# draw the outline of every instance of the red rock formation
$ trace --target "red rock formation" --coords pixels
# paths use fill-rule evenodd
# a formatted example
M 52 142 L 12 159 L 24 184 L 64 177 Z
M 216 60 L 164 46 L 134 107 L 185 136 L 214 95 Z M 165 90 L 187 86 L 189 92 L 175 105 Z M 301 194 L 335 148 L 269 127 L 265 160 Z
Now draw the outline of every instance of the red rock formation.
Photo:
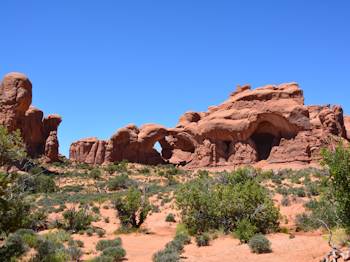
M 338 106 L 305 106 L 303 92 L 295 82 L 276 86 L 271 85 L 251 90 L 250 86 L 238 87 L 225 102 L 218 106 L 209 107 L 208 112 L 188 112 L 181 116 L 178 125 L 174 128 L 167 129 L 161 126 L 151 124 L 138 128 L 132 125 L 120 129 L 107 141 L 100 141 L 96 139 L 92 141 L 82 140 L 73 143 L 70 149 L 70 159 L 75 161 L 98 164 L 120 161 L 124 159 L 134 162 L 149 164 L 155 164 L 167 162 L 177 164 L 183 164 L 189 167 L 196 167 L 224 165 L 252 164 L 264 159 L 269 163 L 286 163 L 298 161 L 308 163 L 319 160 L 319 150 L 330 143 L 329 137 L 334 137 L 338 139 L 346 138 L 346 133 L 342 108 Z M 161 155 L 153 147 L 156 142 L 160 143 L 162 150 Z M 349 119 L 345 117 L 345 123 L 349 123 Z
M 345 116 L 344 118 L 344 122 L 347 135 L 347 139 L 350 140 L 350 116 Z
M 28 153 L 31 157 L 38 157 L 45 154 L 47 161 L 58 161 L 58 148 L 57 129 L 61 121 L 61 117 L 57 115 L 50 115 L 43 119 L 43 111 L 31 106 L 32 100 L 32 85 L 29 79 L 24 75 L 20 73 L 10 73 L 5 76 L 0 85 L 0 124 L 5 126 L 9 131 L 20 130 L 24 141 L 26 145 Z

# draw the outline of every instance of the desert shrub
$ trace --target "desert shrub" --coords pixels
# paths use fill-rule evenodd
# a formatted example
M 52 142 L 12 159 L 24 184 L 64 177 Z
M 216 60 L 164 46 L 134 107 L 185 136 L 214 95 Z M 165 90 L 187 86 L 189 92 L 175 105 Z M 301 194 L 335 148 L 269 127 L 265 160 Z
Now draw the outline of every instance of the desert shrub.
M 107 184 L 108 189 L 112 191 L 115 190 L 126 189 L 137 184 L 136 183 L 134 180 L 130 179 L 128 175 L 126 174 L 121 174 L 109 180 Z
M 143 168 L 138 171 L 142 174 L 147 175 L 151 173 L 151 172 L 150 168 L 145 167 Z
M 104 256 L 100 256 L 98 257 L 97 257 L 91 260 L 88 261 L 90 262 L 114 262 L 114 261 L 113 257 Z
M 290 200 L 288 196 L 284 196 L 281 201 L 281 205 L 285 207 L 290 206 Z
M 11 234 L 6 240 L 5 244 L 0 249 L 0 256 L 3 262 L 4 261 L 16 261 L 13 259 L 17 258 L 25 253 L 28 249 L 27 245 L 25 243 L 22 238 L 19 234 Z
M 261 234 L 257 234 L 251 238 L 249 242 L 249 246 L 252 252 L 255 253 L 259 254 L 266 253 L 270 253 L 272 252 L 271 245 L 270 241 L 263 235 Z
M 174 222 L 176 222 L 175 215 L 171 213 L 169 213 L 166 217 L 165 221 L 168 222 L 176 223 Z
M 16 131 L 11 133 L 4 126 L 0 125 L 0 166 L 6 165 L 7 164 L 11 164 L 17 161 L 23 160 L 26 156 L 26 152 L 24 144 L 19 130 Z
M 68 261 L 70 260 L 70 256 L 65 249 L 62 243 L 56 242 L 46 239 L 40 239 L 38 243 L 37 252 L 36 256 L 33 259 L 34 262 L 63 262 Z
M 89 228 L 86 230 L 86 234 L 89 236 L 93 236 L 94 232 L 95 231 L 91 228 Z
M 89 177 L 93 179 L 97 179 L 96 180 L 101 178 L 102 173 L 100 172 L 102 171 L 97 168 L 95 168 L 93 169 L 89 172 Z
M 320 227 L 320 224 L 311 216 L 305 213 L 301 213 L 303 214 L 298 214 L 295 219 L 296 229 L 298 231 L 305 231 L 305 232 L 314 230 Z
M 175 262 L 180 261 L 180 256 L 183 251 L 184 247 L 184 245 L 187 245 L 191 243 L 191 240 L 188 234 L 183 233 L 179 234 L 177 233 L 175 237 L 172 241 L 167 244 L 163 250 L 159 251 L 153 255 L 153 261 L 156 262 Z
M 196 239 L 196 243 L 198 247 L 209 246 L 210 241 L 210 237 L 208 233 L 202 233 L 204 234 L 197 235 L 195 241 Z
M 65 229 L 70 230 L 77 232 L 78 231 L 87 229 L 90 225 L 93 220 L 93 218 L 85 208 L 80 208 L 82 209 L 77 210 L 73 208 L 73 209 L 66 210 L 63 214 Z
M 256 174 L 249 169 L 244 170 L 239 170 L 236 172 L 223 174 L 217 181 L 212 178 L 198 178 L 181 186 L 176 192 L 176 203 L 181 211 L 182 220 L 189 230 L 191 234 L 199 234 L 208 231 L 212 229 L 216 230 L 221 228 L 226 232 L 234 232 L 238 222 L 244 219 L 248 219 L 257 229 L 257 232 L 265 233 L 275 231 L 278 227 L 279 211 L 275 206 L 267 190 L 258 184 L 254 178 Z
M 43 174 L 44 173 L 40 173 L 36 174 L 28 175 L 23 175 L 19 176 L 18 181 L 19 184 L 22 190 L 23 191 L 29 193 L 51 193 L 56 191 L 57 187 L 53 178 L 49 175 Z
M 38 237 L 34 231 L 30 229 L 20 229 L 16 231 L 15 234 L 20 236 L 25 244 L 31 248 L 35 248 L 37 245 L 38 241 Z
M 75 246 L 81 248 L 85 247 L 84 246 L 84 242 L 80 240 L 76 240 L 70 239 L 68 242 L 68 246 Z
M 106 248 L 113 247 L 117 247 L 122 246 L 122 242 L 121 238 L 117 237 L 119 238 L 117 238 L 113 240 L 100 240 L 96 245 L 96 250 L 98 251 L 102 251 L 106 249 Z
M 249 220 L 245 219 L 244 219 L 240 221 L 239 221 L 236 228 L 234 232 L 234 235 L 239 239 L 241 243 L 248 243 L 249 240 L 257 233 L 257 229 Z
M 103 250 L 102 252 L 102 256 L 110 257 L 114 259 L 112 260 L 116 262 L 119 261 L 120 261 L 126 256 L 126 252 L 122 247 L 118 246 L 119 247 L 109 247 Z
M 176 262 L 180 261 L 180 257 L 179 253 L 174 250 L 165 249 L 160 251 L 155 254 L 154 254 L 153 258 L 153 262 Z
M 26 228 L 30 222 L 30 216 L 33 210 L 30 203 L 25 197 L 25 195 L 21 189 L 18 181 L 18 177 L 13 174 L 0 173 L 0 198 L 1 202 L 0 209 L 0 233 L 8 234 L 17 230 L 21 228 Z
M 106 168 L 106 171 L 110 174 L 112 174 L 116 172 L 125 173 L 129 172 L 128 171 L 128 161 L 124 160 L 118 163 L 109 164 Z
M 96 214 L 100 214 L 100 209 L 97 207 L 95 206 L 91 208 L 92 209 L 90 210 Z
M 151 209 L 151 207 L 147 199 L 144 197 L 139 189 L 132 187 L 127 192 L 126 196 L 119 196 L 113 200 L 113 204 L 118 213 L 119 218 L 121 222 L 121 226 L 123 229 L 134 228 L 139 228 L 144 222 L 147 216 Z
M 67 231 L 63 230 L 55 230 L 51 231 L 42 236 L 42 240 L 43 239 L 56 243 L 61 243 L 68 242 L 72 239 L 70 234 Z
M 333 150 L 328 150 L 326 149 L 322 151 L 323 160 L 322 164 L 329 169 L 329 176 L 327 181 L 329 185 L 330 199 L 332 201 L 336 208 L 337 217 L 339 217 L 342 225 L 350 229 L 350 148 L 346 147 L 342 144 L 340 144 Z
M 76 261 L 80 261 L 80 259 L 83 255 L 83 251 L 77 246 L 69 246 L 67 249 L 67 254 L 70 256 L 71 260 Z
M 96 234 L 101 238 L 105 236 L 106 232 L 104 229 L 99 228 L 95 230 Z
M 317 183 L 313 182 L 308 182 L 306 185 L 306 189 L 308 193 L 312 196 L 318 196 L 320 193 L 319 185 Z
M 191 238 L 189 234 L 187 233 L 177 233 L 174 239 L 176 241 L 178 241 L 184 244 L 185 245 L 187 245 L 191 243 Z

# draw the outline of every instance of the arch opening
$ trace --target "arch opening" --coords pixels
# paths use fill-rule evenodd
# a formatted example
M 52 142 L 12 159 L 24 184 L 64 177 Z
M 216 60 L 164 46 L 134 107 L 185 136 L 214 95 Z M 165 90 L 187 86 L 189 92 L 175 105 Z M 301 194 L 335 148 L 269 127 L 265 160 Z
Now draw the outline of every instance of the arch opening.
M 258 161 L 265 160 L 267 160 L 269 157 L 273 146 L 275 146 L 279 144 L 279 139 L 272 134 L 268 133 L 257 133 L 253 134 L 252 139 L 255 143 L 256 149 L 258 156 Z

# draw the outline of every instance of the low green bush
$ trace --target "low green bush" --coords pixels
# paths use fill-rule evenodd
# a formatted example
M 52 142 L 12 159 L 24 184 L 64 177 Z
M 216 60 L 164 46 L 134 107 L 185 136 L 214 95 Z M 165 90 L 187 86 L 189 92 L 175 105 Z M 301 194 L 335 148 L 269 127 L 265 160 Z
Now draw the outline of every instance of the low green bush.
M 271 253 L 272 251 L 271 247 L 271 243 L 265 236 L 261 234 L 257 234 L 250 239 L 249 243 L 248 243 L 250 248 L 253 253 L 261 254 L 266 253 Z
M 82 208 L 78 210 L 77 210 L 73 208 L 73 209 L 66 210 L 63 214 L 65 229 L 75 231 L 73 232 L 78 232 L 78 231 L 87 229 L 90 225 L 93 220 L 93 218 L 86 209 Z
M 89 177 L 96 180 L 101 178 L 102 174 L 100 169 L 96 168 L 92 169 L 89 173 Z
M 107 248 L 112 247 L 117 247 L 122 246 L 122 242 L 121 238 L 117 238 L 113 240 L 100 240 L 96 245 L 96 250 L 98 251 L 102 251 Z
M 136 186 L 136 182 L 134 180 L 130 179 L 128 175 L 126 174 L 122 174 L 113 178 L 108 181 L 107 186 L 110 191 L 113 191 L 122 189 L 126 189 L 133 186 Z
M 168 222 L 176 223 L 174 222 L 176 222 L 175 215 L 171 213 L 169 213 L 166 217 L 165 221 Z
M 18 234 L 11 234 L 6 240 L 4 245 L 0 248 L 0 253 L 1 261 L 7 262 L 15 261 L 15 259 L 19 257 L 25 253 L 28 249 L 28 247 L 25 243 L 21 236 Z
M 234 235 L 239 239 L 241 243 L 248 243 L 249 240 L 257 233 L 257 229 L 249 220 L 245 219 L 244 219 L 240 221 L 239 221 L 236 228 L 234 232 Z
M 174 239 L 166 245 L 166 246 L 163 250 L 159 251 L 153 255 L 153 259 L 152 257 L 153 262 L 176 262 L 180 261 L 180 256 L 184 249 L 184 246 L 190 244 L 191 242 L 190 236 L 182 230 L 182 232 L 181 233 L 177 233 Z
M 209 246 L 210 242 L 210 235 L 207 233 L 202 233 L 204 234 L 197 235 L 196 238 L 196 243 L 198 247 Z
M 112 260 L 116 262 L 118 261 L 121 261 L 126 255 L 126 251 L 121 247 L 108 247 L 102 251 L 102 256 L 110 257 L 114 259 Z

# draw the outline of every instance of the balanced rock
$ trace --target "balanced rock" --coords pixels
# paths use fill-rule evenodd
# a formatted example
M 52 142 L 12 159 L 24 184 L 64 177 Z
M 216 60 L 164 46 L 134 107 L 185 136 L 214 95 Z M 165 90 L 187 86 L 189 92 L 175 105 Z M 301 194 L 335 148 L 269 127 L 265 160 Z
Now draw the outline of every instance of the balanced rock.
M 58 161 L 58 148 L 57 129 L 61 121 L 61 117 L 57 115 L 50 115 L 44 118 L 43 112 L 35 107 L 31 106 L 32 100 L 32 85 L 29 79 L 24 74 L 18 73 L 10 73 L 5 76 L 0 84 L 0 124 L 6 127 L 10 131 L 20 130 L 22 136 L 26 146 L 28 154 L 32 157 L 46 156 L 47 161 Z
M 115 162 L 123 160 L 146 164 L 158 164 L 165 163 L 180 164 L 189 167 L 198 167 L 253 164 L 264 159 L 268 163 L 287 163 L 298 162 L 309 163 L 320 160 L 320 149 L 328 146 L 336 141 L 349 139 L 350 119 L 343 116 L 343 109 L 339 106 L 305 106 L 303 92 L 295 82 L 278 85 L 270 85 L 258 88 L 254 90 L 248 85 L 238 87 L 225 102 L 217 106 L 210 106 L 207 112 L 188 112 L 181 116 L 176 128 L 166 128 L 162 126 L 153 124 L 145 125 L 139 128 L 132 124 L 120 129 L 107 141 L 101 141 L 97 139 L 85 139 L 72 143 L 70 150 L 70 160 L 92 164 L 99 164 Z M 155 148 L 158 141 L 162 149 L 159 153 Z

